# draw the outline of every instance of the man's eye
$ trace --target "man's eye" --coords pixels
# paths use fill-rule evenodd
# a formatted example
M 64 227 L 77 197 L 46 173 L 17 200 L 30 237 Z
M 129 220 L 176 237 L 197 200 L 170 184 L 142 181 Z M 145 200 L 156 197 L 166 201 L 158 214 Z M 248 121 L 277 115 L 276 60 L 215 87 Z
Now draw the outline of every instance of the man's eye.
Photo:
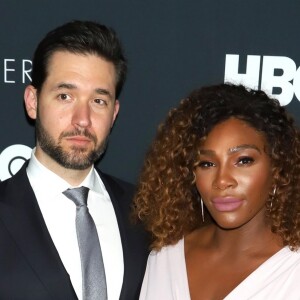
M 241 157 L 240 159 L 239 157 L 237 164 L 241 165 L 245 165 L 252 164 L 254 161 L 255 160 L 251 157 Z
M 59 94 L 58 97 L 60 100 L 69 100 L 70 99 L 69 95 L 65 94 Z
M 107 105 L 107 102 L 105 100 L 101 99 L 94 99 L 94 103 L 101 105 Z

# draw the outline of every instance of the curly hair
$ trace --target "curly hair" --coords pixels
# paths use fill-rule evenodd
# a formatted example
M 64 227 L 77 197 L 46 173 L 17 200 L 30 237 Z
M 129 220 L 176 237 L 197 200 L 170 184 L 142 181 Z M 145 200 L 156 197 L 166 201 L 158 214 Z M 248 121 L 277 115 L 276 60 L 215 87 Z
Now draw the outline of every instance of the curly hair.
M 185 235 L 204 225 L 201 217 L 199 201 L 200 197 L 195 185 L 194 169 L 198 164 L 200 143 L 217 124 L 233 117 L 243 121 L 265 136 L 268 144 L 267 150 L 272 163 L 273 187 L 276 187 L 276 193 L 270 192 L 269 198 L 266 203 L 266 215 L 271 226 L 271 230 L 282 238 L 283 244 L 294 250 L 300 247 L 300 186 L 299 182 L 300 156 L 300 135 L 292 117 L 288 115 L 286 111 L 277 100 L 270 98 L 262 91 L 248 89 L 241 85 L 221 84 L 195 90 L 175 108 L 170 111 L 164 123 L 159 126 L 157 134 L 146 156 L 134 202 L 134 216 L 145 224 L 146 229 L 152 234 L 152 241 L 151 248 L 158 250 L 164 246 L 174 244 Z

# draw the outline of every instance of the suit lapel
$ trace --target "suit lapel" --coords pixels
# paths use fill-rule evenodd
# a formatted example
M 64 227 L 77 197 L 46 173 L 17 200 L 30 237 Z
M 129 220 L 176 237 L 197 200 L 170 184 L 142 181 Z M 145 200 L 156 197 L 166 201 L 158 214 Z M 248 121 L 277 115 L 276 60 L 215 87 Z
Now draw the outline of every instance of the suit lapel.
M 110 196 L 118 222 L 123 250 L 124 268 L 124 272 L 123 283 L 120 298 L 120 300 L 125 300 L 130 299 L 134 300 L 139 298 L 139 294 L 148 255 L 148 237 L 140 226 L 133 225 L 130 221 L 130 212 L 134 189 L 130 184 L 120 182 L 116 179 L 103 173 L 99 172 L 102 180 Z
M 10 234 L 26 260 L 48 292 L 51 298 L 56 299 L 76 299 L 75 293 L 70 281 L 69 277 L 62 263 L 48 231 L 26 173 L 26 166 L 23 166 L 21 170 L 12 178 L 1 184 L 4 185 L 2 193 L 0 216 Z
M 129 211 L 123 209 L 122 205 L 122 198 L 124 198 L 124 192 L 119 185 L 117 185 L 111 177 L 97 170 L 110 196 L 114 209 L 117 219 L 121 240 L 123 252 L 124 268 L 124 273 L 120 299 L 123 299 L 124 290 L 128 289 L 128 279 L 132 276 L 129 276 L 128 272 L 130 269 L 131 260 L 130 262 L 131 255 L 128 242 L 128 231 L 126 231 L 126 224 L 129 222 Z M 128 219 L 124 219 L 127 217 Z
M 110 196 L 114 209 L 117 219 L 122 244 L 124 261 L 125 268 L 127 260 L 129 254 L 128 251 L 128 247 L 126 231 L 124 224 L 128 222 L 128 220 L 124 220 L 124 217 L 127 216 L 126 212 L 122 211 L 122 207 L 120 206 L 120 202 L 124 196 L 124 192 L 120 187 L 119 185 L 116 185 L 114 181 L 108 176 L 98 171 L 99 174 Z

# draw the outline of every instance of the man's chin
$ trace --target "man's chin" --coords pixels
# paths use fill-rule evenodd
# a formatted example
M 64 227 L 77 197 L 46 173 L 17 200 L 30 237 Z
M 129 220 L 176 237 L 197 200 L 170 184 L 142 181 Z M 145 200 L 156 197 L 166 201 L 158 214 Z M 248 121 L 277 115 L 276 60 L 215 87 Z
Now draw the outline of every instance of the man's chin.
M 65 154 L 60 160 L 60 164 L 64 166 L 65 168 L 77 170 L 83 170 L 88 168 L 94 164 L 101 156 L 102 152 L 100 151 L 94 151 L 76 147 L 69 151 L 70 152 L 65 152 Z
M 61 166 L 67 169 L 78 170 L 84 170 L 88 168 L 96 162 L 100 157 L 103 152 L 101 146 L 97 149 L 91 145 L 87 146 L 84 146 L 60 144 L 59 146 L 51 147 L 48 145 L 42 147 L 43 151 Z
M 66 163 L 61 164 L 61 166 L 65 168 L 65 169 L 74 170 L 80 171 L 88 169 L 93 165 L 89 163 L 85 164 L 77 164 L 73 162 L 69 162 L 69 163 L 66 164 Z
M 73 145 L 69 147 L 69 150 L 65 149 L 64 148 L 64 152 L 72 154 L 72 153 L 76 154 L 80 154 L 81 153 L 86 154 L 90 152 L 94 151 L 94 149 L 89 149 L 92 147 L 84 146 Z
M 58 163 L 65 168 L 75 170 L 84 170 L 92 166 L 94 162 L 94 158 L 93 156 L 85 155 L 81 153 L 74 153 L 74 155 L 68 155 L 68 157 L 63 157 L 57 160 Z

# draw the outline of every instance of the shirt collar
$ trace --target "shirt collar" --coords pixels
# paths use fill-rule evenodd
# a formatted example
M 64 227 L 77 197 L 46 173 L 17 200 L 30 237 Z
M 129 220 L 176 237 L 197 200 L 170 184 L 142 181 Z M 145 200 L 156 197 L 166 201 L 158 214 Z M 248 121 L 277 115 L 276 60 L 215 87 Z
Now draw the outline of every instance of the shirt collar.
M 46 167 L 36 158 L 35 153 L 35 147 L 31 154 L 31 158 L 27 167 L 27 173 L 29 178 L 31 182 L 36 188 L 43 189 L 52 193 L 61 193 L 69 188 L 74 188 L 69 183 Z M 85 186 L 97 193 L 102 193 L 103 184 L 99 176 L 96 172 L 93 165 L 91 169 L 87 175 L 85 179 L 77 186 Z

